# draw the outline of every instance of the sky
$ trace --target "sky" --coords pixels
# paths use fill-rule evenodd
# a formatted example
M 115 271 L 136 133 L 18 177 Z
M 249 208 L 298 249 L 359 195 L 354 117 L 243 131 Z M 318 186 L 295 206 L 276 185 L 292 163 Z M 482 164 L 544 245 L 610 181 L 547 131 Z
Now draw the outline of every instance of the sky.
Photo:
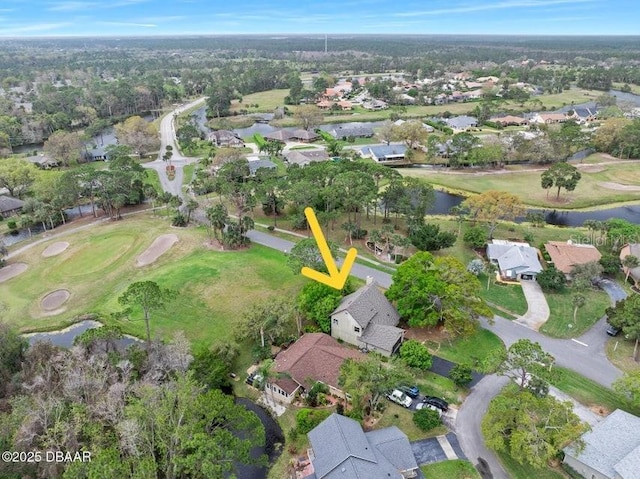
M 95 36 L 116 36 L 250 34 L 334 33 L 371 34 L 482 34 L 573 35 L 640 35 L 640 2 L 636 0 L 379 0 L 99 0 L 0 0 L 0 37 Z

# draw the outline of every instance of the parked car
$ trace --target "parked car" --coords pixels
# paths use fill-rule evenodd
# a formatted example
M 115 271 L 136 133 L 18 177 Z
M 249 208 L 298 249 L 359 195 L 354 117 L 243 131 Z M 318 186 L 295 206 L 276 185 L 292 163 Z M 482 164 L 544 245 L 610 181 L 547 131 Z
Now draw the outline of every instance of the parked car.
M 386 396 L 391 401 L 406 408 L 410 408 L 413 402 L 411 398 L 401 391 L 395 388 L 391 393 Z
M 621 329 L 609 324 L 606 330 L 606 334 L 610 336 L 616 336 L 621 330 Z
M 426 409 L 430 409 L 435 411 L 439 413 L 441 416 L 443 411 L 439 408 L 431 404 L 424 403 L 420 403 L 416 405 L 416 410 Z
M 409 397 L 414 399 L 418 397 L 420 393 L 419 388 L 416 386 L 408 386 L 402 385 L 404 386 L 399 386 L 397 389 L 405 393 Z
M 435 406 L 441 410 L 446 412 L 448 410 L 449 406 L 448 402 L 441 398 L 436 397 L 432 396 L 425 396 L 422 400 L 423 403 Z
M 262 389 L 263 384 L 263 379 L 262 375 L 255 373 L 251 373 L 246 379 L 246 383 L 258 389 Z

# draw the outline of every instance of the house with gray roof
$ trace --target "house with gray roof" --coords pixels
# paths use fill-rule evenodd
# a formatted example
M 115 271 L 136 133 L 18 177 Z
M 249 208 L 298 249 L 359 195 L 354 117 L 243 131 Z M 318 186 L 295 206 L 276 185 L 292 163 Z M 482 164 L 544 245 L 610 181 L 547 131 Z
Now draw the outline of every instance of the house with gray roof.
M 60 161 L 54 159 L 48 156 L 49 155 L 39 154 L 40 155 L 29 156 L 24 159 L 33 164 L 39 168 L 44 169 L 49 169 L 60 166 Z
M 530 247 L 528 243 L 521 243 L 494 239 L 487 246 L 486 252 L 489 260 L 498 266 L 501 277 L 508 280 L 534 280 L 538 273 L 542 272 L 542 267 L 539 261 L 537 249 Z
M 404 338 L 405 331 L 397 326 L 400 316 L 395 307 L 391 304 L 373 281 L 368 279 L 367 284 L 348 296 L 344 297 L 339 305 L 331 314 L 331 336 L 365 350 L 375 351 L 385 356 L 390 356 L 398 350 Z
M 402 164 L 406 163 L 405 157 L 407 149 L 406 145 L 402 144 L 391 144 L 387 145 L 378 145 L 366 146 L 361 149 L 362 156 L 370 158 L 379 163 L 386 164 Z
M 585 447 L 581 448 L 578 444 L 572 444 L 564 449 L 565 456 L 564 462 L 581 475 L 588 479 L 637 479 L 640 475 L 640 418 L 624 411 L 617 409 L 601 422 L 594 426 L 592 430 L 582 435 L 580 440 Z
M 365 433 L 357 421 L 334 413 L 308 433 L 311 448 L 308 451 L 311 467 L 304 479 L 409 479 L 417 476 L 418 466 L 407 436 L 395 426 Z
M 341 126 L 335 127 L 327 132 L 337 140 L 346 140 L 351 137 L 352 138 L 368 138 L 373 137 L 374 133 L 373 128 L 368 126 L 363 125 L 361 126 L 351 126 L 353 127 Z
M 324 149 L 318 149 L 316 150 L 289 150 L 284 153 L 285 160 L 289 166 L 290 165 L 296 164 L 300 166 L 304 166 L 312 162 L 327 161 L 329 158 L 327 151 Z
M 4 218 L 20 214 L 21 211 L 25 203 L 21 200 L 7 195 L 2 195 L 0 198 L 0 216 Z
M 463 115 L 445 119 L 444 121 L 449 127 L 456 131 L 465 131 L 478 126 L 478 122 L 476 118 L 470 116 Z
M 256 159 L 249 159 L 248 164 L 251 176 L 255 176 L 256 172 L 261 168 L 270 169 L 276 169 L 277 165 L 270 160 L 269 159 L 257 157 Z
M 245 146 L 244 142 L 235 132 L 228 130 L 216 130 L 209 133 L 208 138 L 216 147 L 235 148 L 240 148 Z

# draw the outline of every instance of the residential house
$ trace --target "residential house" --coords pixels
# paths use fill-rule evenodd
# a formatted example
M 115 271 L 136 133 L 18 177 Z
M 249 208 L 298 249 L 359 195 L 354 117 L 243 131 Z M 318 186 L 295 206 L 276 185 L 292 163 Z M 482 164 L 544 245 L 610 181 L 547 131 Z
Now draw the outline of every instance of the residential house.
M 406 145 L 402 144 L 390 144 L 388 145 L 383 145 L 367 146 L 362 148 L 361 151 L 362 156 L 370 158 L 379 163 L 390 164 L 402 164 L 406 163 L 405 157 L 407 149 Z
M 46 155 L 39 154 L 41 155 L 30 156 L 25 158 L 25 160 L 33 164 L 39 168 L 44 169 L 49 169 L 60 166 L 60 161 L 54 159 Z
M 535 280 L 537 274 L 542 271 L 542 267 L 539 261 L 537 249 L 533 248 L 527 243 L 511 242 L 512 241 L 493 239 L 487 246 L 486 252 L 489 260 L 498 267 L 501 277 L 508 280 Z
M 532 123 L 545 124 L 553 124 L 565 122 L 568 118 L 566 114 L 562 113 L 536 113 L 531 120 Z
M 349 111 L 353 109 L 353 104 L 351 101 L 347 100 L 341 100 L 337 102 L 337 104 L 340 109 L 344 111 Z
M 362 105 L 365 109 L 374 111 L 386 109 L 388 108 L 388 104 L 384 101 L 376 99 L 370 99 L 372 100 L 367 100 L 363 101 Z
M 86 147 L 83 156 L 86 162 L 98 161 L 104 161 L 108 160 L 108 156 L 106 151 L 103 146 L 97 146 L 92 148 Z
M 0 198 L 0 217 L 5 218 L 16 215 L 19 215 L 25 203 L 21 200 L 7 195 L 2 195 Z
M 326 100 L 319 100 L 316 104 L 317 107 L 321 109 L 326 110 L 331 109 L 335 103 L 334 101 L 328 100 L 324 99 Z
M 319 137 L 319 135 L 313 131 L 302 129 L 298 129 L 293 131 L 290 139 L 295 140 L 302 142 L 311 142 L 317 140 Z
M 364 433 L 359 423 L 353 419 L 334 413 L 308 433 L 310 448 L 308 452 L 310 467 L 306 469 L 304 479 L 406 479 L 418 477 L 418 465 L 407 436 L 397 427 L 393 426 Z
M 357 138 L 368 138 L 373 137 L 374 133 L 373 128 L 368 126 L 357 126 L 351 127 L 339 126 L 331 129 L 327 132 L 331 135 L 336 139 L 342 140 L 346 140 L 350 137 Z
M 478 122 L 476 118 L 470 116 L 463 115 L 445 119 L 444 123 L 455 131 L 466 131 L 470 129 L 478 126 Z
M 323 149 L 319 149 L 315 150 L 290 150 L 284 153 L 284 157 L 286 162 L 290 165 L 296 164 L 300 166 L 303 166 L 315 161 L 326 161 L 329 159 L 327 151 Z
M 582 444 L 572 444 L 564 449 L 565 456 L 563 462 L 569 466 L 583 477 L 587 479 L 637 479 L 640 475 L 640 418 L 624 411 L 617 409 L 580 438 Z
M 293 133 L 289 130 L 281 129 L 282 130 L 277 130 L 270 133 L 265 134 L 264 136 L 266 139 L 278 141 L 284 143 L 292 138 Z
M 208 135 L 208 139 L 213 142 L 214 145 L 218 147 L 223 147 L 240 148 L 245 146 L 244 142 L 237 134 L 232 131 L 226 130 L 217 130 L 212 132 Z
M 361 359 L 365 356 L 360 352 L 340 344 L 337 340 L 323 333 L 306 333 L 288 348 L 278 353 L 275 360 L 276 377 L 269 379 L 265 387 L 275 400 L 283 403 L 290 404 L 297 393 L 307 391 L 317 382 L 322 382 L 328 387 L 331 394 L 341 397 L 346 396 L 337 383 L 340 372 L 340 367 L 346 359 Z
M 248 164 L 250 172 L 250 176 L 255 176 L 256 172 L 261 168 L 268 169 L 276 169 L 277 165 L 268 159 L 256 157 L 248 158 Z
M 401 317 L 395 308 L 378 288 L 374 280 L 368 279 L 367 284 L 351 294 L 343 298 L 339 305 L 331 314 L 331 336 L 358 347 L 362 349 L 375 351 L 385 356 L 390 356 L 398 350 L 404 338 L 405 331 L 397 326 Z
M 589 263 L 600 260 L 601 255 L 595 246 L 587 244 L 579 244 L 573 243 L 570 239 L 566 242 L 556 241 L 550 241 L 545 244 L 545 248 L 556 268 L 561 271 L 570 279 L 573 269 L 576 265 Z
M 483 93 L 481 89 L 478 89 L 469 91 L 462 93 L 463 99 L 464 101 L 468 101 L 480 99 L 483 95 Z
M 491 122 L 502 125 L 503 127 L 512 126 L 521 126 L 528 125 L 529 121 L 522 117 L 511 115 L 508 115 L 500 117 L 495 117 L 490 119 Z
M 625 257 L 631 255 L 636 257 L 640 260 L 640 243 L 631 243 L 629 244 L 625 244 L 622 248 L 619 256 L 621 261 L 623 261 Z M 634 267 L 629 272 L 627 268 L 623 266 L 623 270 L 625 274 L 629 273 L 629 277 L 633 279 L 637 287 L 640 282 L 640 266 Z
M 576 108 L 568 114 L 568 119 L 573 119 L 577 122 L 581 124 L 589 123 L 597 120 L 598 113 L 597 108 L 591 107 L 593 108 L 580 107 L 582 108 Z

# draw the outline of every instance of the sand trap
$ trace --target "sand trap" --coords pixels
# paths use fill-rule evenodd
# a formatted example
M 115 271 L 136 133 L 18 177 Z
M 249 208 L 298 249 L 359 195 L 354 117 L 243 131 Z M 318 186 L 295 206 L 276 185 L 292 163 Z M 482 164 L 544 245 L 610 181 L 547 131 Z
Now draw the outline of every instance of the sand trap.
M 581 171 L 587 173 L 597 173 L 605 171 L 607 168 L 603 166 L 599 165 L 576 165 L 579 169 Z
M 44 311 L 53 311 L 59 308 L 68 300 L 70 296 L 70 292 L 65 289 L 59 289 L 49 293 L 44 297 L 42 299 L 40 303 L 41 307 Z
M 57 242 L 48 246 L 42 253 L 42 257 L 50 257 L 55 256 L 60 254 L 64 251 L 69 247 L 69 242 Z
M 609 189 L 617 191 L 640 191 L 640 185 L 626 185 L 618 183 L 612 182 L 598 182 L 599 186 Z
M 178 240 L 178 236 L 175 234 L 167 234 L 157 237 L 152 244 L 137 258 L 136 267 L 142 267 L 154 263 L 158 258 L 172 247 Z
M 27 269 L 28 265 L 24 263 L 13 263 L 1 268 L 0 269 L 0 283 L 8 280 L 22 273 Z

